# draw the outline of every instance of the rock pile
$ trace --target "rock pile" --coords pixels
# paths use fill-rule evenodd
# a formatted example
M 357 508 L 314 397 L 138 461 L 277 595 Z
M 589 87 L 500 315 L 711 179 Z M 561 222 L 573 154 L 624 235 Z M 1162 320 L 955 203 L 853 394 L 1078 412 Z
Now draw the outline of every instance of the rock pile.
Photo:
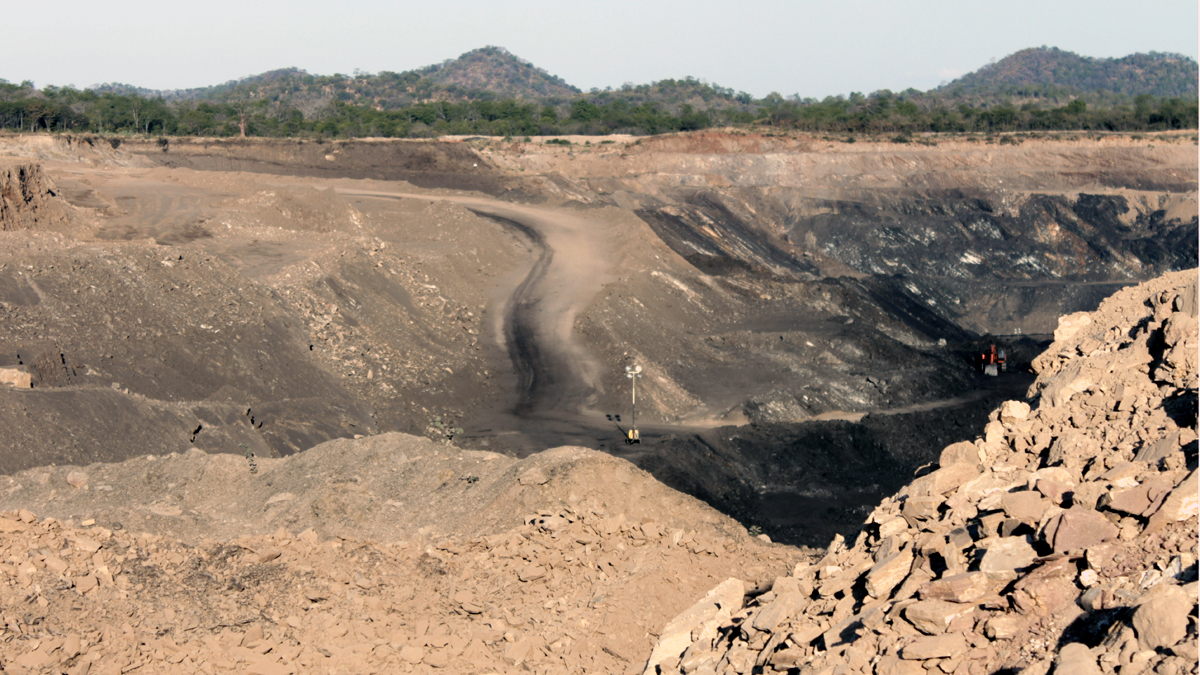
M 1063 317 L 1051 348 L 1033 363 L 1039 377 L 1029 392 L 1030 404 L 1011 400 L 994 412 L 982 438 L 945 447 L 938 466 L 880 504 L 852 547 L 837 537 L 819 563 L 800 566 L 766 587 L 749 588 L 731 578 L 666 627 L 647 664 L 646 673 L 746 673 L 775 672 L 979 675 L 992 672 L 1061 673 L 1197 673 L 1197 275 L 1194 270 L 1170 275 L 1114 295 L 1094 313 Z
M 0 580 L 0 673 L 245 673 L 542 672 L 640 673 L 659 626 L 718 580 L 734 575 L 766 581 L 813 557 L 795 548 L 766 544 L 702 503 L 667 488 L 626 461 L 583 448 L 557 448 L 522 459 L 459 448 L 397 433 L 354 440 L 339 439 L 287 458 L 260 458 L 254 473 L 245 457 L 194 451 L 162 457 L 142 457 L 115 464 L 43 467 L 0 478 Z
M 161 535 L 115 531 L 94 525 L 73 527 L 52 518 L 40 519 L 26 509 L 0 515 L 0 673 L 203 673 L 230 672 L 265 675 L 297 673 L 448 672 L 640 673 L 649 623 L 678 592 L 731 569 L 729 542 L 648 520 L 642 522 L 580 506 L 529 515 L 523 525 L 492 536 L 436 538 L 421 536 L 395 543 L 320 538 L 313 529 L 189 546 Z M 795 559 L 794 550 L 762 568 L 767 575 L 783 573 Z

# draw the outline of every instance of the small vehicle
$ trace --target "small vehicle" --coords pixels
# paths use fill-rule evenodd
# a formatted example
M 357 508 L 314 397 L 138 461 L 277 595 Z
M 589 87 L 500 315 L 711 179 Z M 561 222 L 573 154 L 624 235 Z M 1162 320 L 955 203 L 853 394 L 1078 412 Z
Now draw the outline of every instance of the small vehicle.
M 991 376 L 998 376 L 1000 372 L 1007 372 L 1007 356 L 1005 348 L 998 348 L 993 343 L 989 351 L 983 352 L 980 358 L 980 367 L 984 375 Z

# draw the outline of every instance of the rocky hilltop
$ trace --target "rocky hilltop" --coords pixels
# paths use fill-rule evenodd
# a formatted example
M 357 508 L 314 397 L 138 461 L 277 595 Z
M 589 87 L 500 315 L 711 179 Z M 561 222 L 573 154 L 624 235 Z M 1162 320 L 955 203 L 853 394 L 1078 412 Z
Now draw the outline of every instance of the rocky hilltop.
M 981 438 L 946 446 L 936 467 L 878 505 L 852 546 L 836 537 L 820 562 L 799 565 L 765 591 L 730 578 L 667 625 L 649 660 L 646 672 L 719 673 L 781 672 L 902 674 L 1023 672 L 1030 673 L 1197 672 L 1197 272 L 1174 273 L 1113 295 L 1094 312 L 1062 316 L 1051 348 L 1033 362 L 1038 375 L 1026 402 L 1010 401 L 994 412 Z

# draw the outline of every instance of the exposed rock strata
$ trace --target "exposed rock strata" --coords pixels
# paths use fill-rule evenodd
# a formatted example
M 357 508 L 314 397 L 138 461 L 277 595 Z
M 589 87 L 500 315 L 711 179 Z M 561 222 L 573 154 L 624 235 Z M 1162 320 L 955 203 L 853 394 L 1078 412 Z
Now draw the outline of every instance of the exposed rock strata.
M 60 226 L 70 219 L 71 207 L 59 197 L 53 183 L 38 164 L 24 161 L 0 160 L 0 231 L 31 229 L 51 229 Z

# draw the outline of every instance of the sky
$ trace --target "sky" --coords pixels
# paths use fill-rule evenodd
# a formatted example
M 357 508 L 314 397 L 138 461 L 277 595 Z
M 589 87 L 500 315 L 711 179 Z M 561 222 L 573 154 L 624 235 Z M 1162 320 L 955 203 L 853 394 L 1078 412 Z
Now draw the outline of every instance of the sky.
M 933 0 L 743 0 L 739 2 L 712 0 L 519 0 L 331 1 L 179 0 L 172 2 L 133 0 L 60 0 L 44 5 L 0 0 L 6 24 L 0 79 L 79 88 L 113 81 L 157 90 L 209 86 L 279 68 L 297 67 L 315 75 L 408 70 L 448 60 L 481 46 L 496 45 L 583 90 L 691 77 L 761 97 L 771 92 L 817 98 L 853 92 L 931 88 L 1022 49 L 1045 45 L 1093 57 L 1118 57 L 1138 52 L 1176 52 L 1196 59 L 1200 20 L 1197 0 L 1013 0 L 987 3 Z

